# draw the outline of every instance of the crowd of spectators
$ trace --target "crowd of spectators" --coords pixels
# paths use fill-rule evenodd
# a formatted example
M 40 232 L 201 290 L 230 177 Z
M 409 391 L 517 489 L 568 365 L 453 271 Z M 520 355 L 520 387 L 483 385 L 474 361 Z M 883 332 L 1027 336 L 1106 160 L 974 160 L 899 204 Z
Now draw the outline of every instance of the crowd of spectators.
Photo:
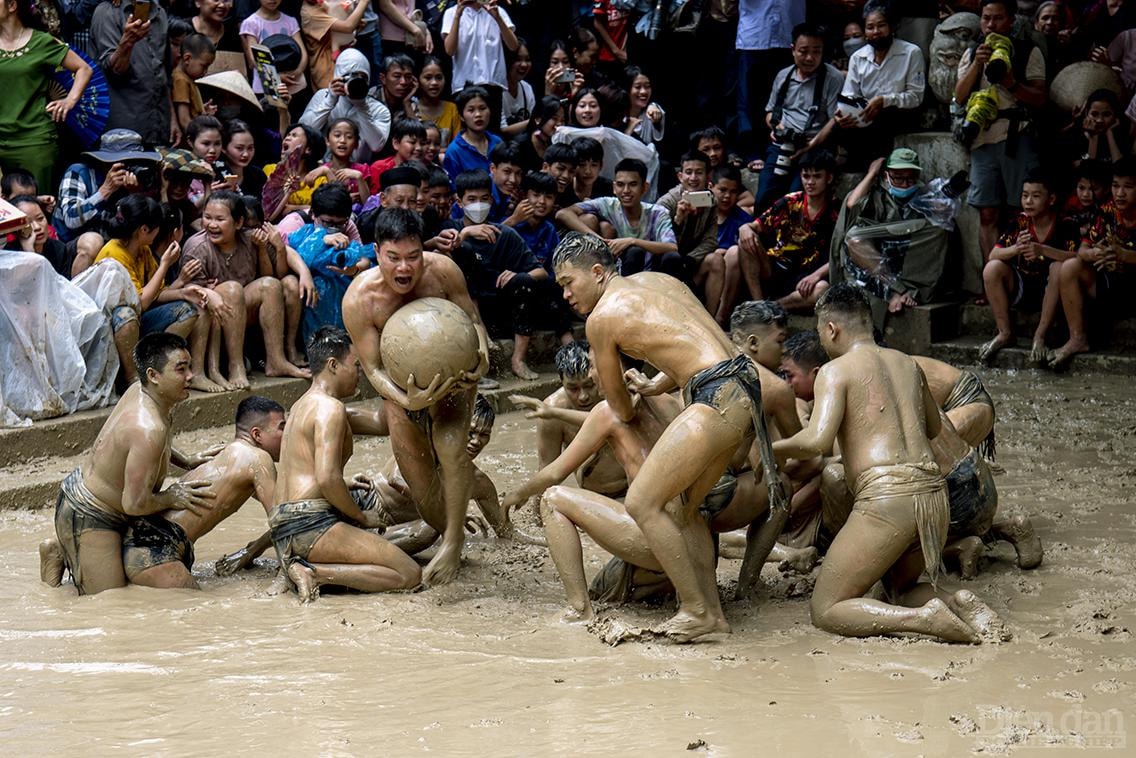
M 739 300 L 768 299 L 805 313 L 832 282 L 858 280 L 874 298 L 880 318 L 944 296 L 990 303 L 998 328 L 983 358 L 1014 342 L 1014 309 L 1042 311 L 1030 356 L 1040 365 L 1059 366 L 1089 346 L 1130 299 L 1136 255 L 1136 99 L 1136 8 L 1131 0 L 901 2 L 822 0 L 322 0 L 0 0 L 0 166 L 3 196 L 28 222 L 7 235 L 5 248 L 43 257 L 57 275 L 70 280 L 107 261 L 122 265 L 139 297 L 105 305 L 126 382 L 134 378 L 130 347 L 150 331 L 172 331 L 190 340 L 196 389 L 213 392 L 247 387 L 249 369 L 270 375 L 306 376 L 305 338 L 322 325 L 342 325 L 339 302 L 352 276 L 375 264 L 374 219 L 386 207 L 410 208 L 423 215 L 425 250 L 451 257 L 460 265 L 492 336 L 514 339 L 513 373 L 532 378 L 526 355 L 533 330 L 550 330 L 568 342 L 574 316 L 560 298 L 550 260 L 561 234 L 573 230 L 601 235 L 619 258 L 622 272 L 658 271 L 688 283 L 723 326 Z M 933 176 L 911 136 L 930 133 L 968 155 L 963 177 Z M 963 244 L 979 248 L 983 292 L 962 291 Z M 79 109 L 98 109 L 94 89 L 104 96 L 98 135 L 68 126 Z M 955 222 L 966 204 L 977 211 L 977 237 L 967 240 Z M 267 53 L 278 75 L 268 82 L 258 65 Z

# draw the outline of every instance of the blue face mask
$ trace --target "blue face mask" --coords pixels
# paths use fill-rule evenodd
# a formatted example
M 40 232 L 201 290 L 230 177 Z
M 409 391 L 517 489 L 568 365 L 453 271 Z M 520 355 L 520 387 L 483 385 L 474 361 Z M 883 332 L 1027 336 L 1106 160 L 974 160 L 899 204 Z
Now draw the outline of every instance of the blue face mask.
M 889 181 L 887 185 L 888 190 L 892 197 L 899 200 L 905 200 L 910 198 L 915 194 L 918 189 L 918 185 L 914 185 L 904 188 L 900 188 L 893 185 Z

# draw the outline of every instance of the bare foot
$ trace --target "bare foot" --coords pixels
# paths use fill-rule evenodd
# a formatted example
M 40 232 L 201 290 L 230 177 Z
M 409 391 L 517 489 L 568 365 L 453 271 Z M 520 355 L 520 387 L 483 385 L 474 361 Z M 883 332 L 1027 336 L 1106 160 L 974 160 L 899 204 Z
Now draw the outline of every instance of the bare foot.
M 319 596 L 319 587 L 314 569 L 310 565 L 294 559 L 287 567 L 288 578 L 292 581 L 296 588 L 301 604 L 305 604 L 315 601 Z
M 297 349 L 286 350 L 287 360 L 295 366 L 303 368 L 308 366 L 309 364 L 305 356 Z
M 1028 359 L 1030 364 L 1036 366 L 1044 366 L 1048 363 L 1050 354 L 1045 344 L 1044 340 L 1039 340 L 1035 339 L 1031 347 L 1031 351 Z
M 216 576 L 228 576 L 234 574 L 238 571 L 247 567 L 252 563 L 248 558 L 249 549 L 246 547 L 234 552 L 220 557 L 214 563 L 214 568 Z
M 195 374 L 189 383 L 189 388 L 199 391 L 209 393 L 218 393 L 225 392 L 227 388 L 213 381 L 203 374 Z
M 271 377 L 290 377 L 311 379 L 311 371 L 306 368 L 301 368 L 286 360 L 279 365 L 267 363 L 264 371 L 266 376 Z
M 573 624 L 589 623 L 595 620 L 596 616 L 589 601 L 583 609 L 570 608 L 562 614 L 560 619 L 562 623 Z
M 534 380 L 539 378 L 539 374 L 529 368 L 525 362 L 514 358 L 511 365 L 513 374 L 523 380 Z
M 275 596 L 286 593 L 291 589 L 292 583 L 284 571 L 278 571 L 276 574 L 272 583 L 265 593 L 270 596 Z
M 891 313 L 899 313 L 905 308 L 914 307 L 916 304 L 915 300 L 909 295 L 905 294 L 896 293 L 889 299 L 888 310 Z
M 980 537 L 970 536 L 960 540 L 956 543 L 958 551 L 961 578 L 967 580 L 974 579 L 977 575 L 978 560 L 985 554 L 985 546 Z
M 230 368 L 228 384 L 235 390 L 249 389 L 250 385 L 243 363 L 238 366 L 233 366 Z
M 1053 352 L 1050 357 L 1048 363 L 1050 369 L 1057 369 L 1063 367 L 1077 354 L 1084 353 L 1089 351 L 1089 346 L 1086 341 L 1070 339 L 1065 345 Z
M 811 547 L 797 549 L 789 548 L 785 548 L 785 551 L 791 553 L 790 557 L 783 560 L 778 564 L 779 571 L 793 571 L 804 574 L 809 573 L 819 560 L 819 552 L 815 547 Z
M 957 616 L 940 598 L 932 598 L 920 609 L 920 613 L 928 623 L 929 627 L 927 634 L 938 637 L 946 641 L 979 644 L 982 640 L 978 633 L 965 621 Z
M 949 602 L 949 606 L 959 618 L 963 620 L 978 635 L 982 642 L 1002 642 L 1010 640 L 1012 636 L 996 613 L 970 590 L 963 589 L 954 593 Z
M 443 543 L 434 557 L 424 569 L 422 575 L 423 583 L 430 586 L 448 583 L 456 578 L 460 565 L 460 547 L 456 549 Z
M 708 616 L 704 618 L 699 618 L 681 609 L 677 614 L 667 621 L 651 630 L 656 634 L 663 636 L 677 643 L 688 643 L 701 636 L 718 633 L 731 634 L 732 630 L 724 618 Z
M 998 352 L 1004 348 L 1013 345 L 1015 342 L 1013 335 L 999 333 L 994 338 L 982 345 L 979 351 L 979 360 L 984 363 L 989 363 Z
M 40 566 L 41 581 L 53 587 L 61 586 L 64 572 L 64 554 L 58 539 L 50 538 L 41 542 L 39 546 Z
M 218 371 L 208 371 L 207 374 L 210 380 L 224 388 L 225 391 L 231 391 L 239 388 L 231 383 Z
M 1010 542 L 1014 547 L 1017 553 L 1019 567 L 1023 569 L 1033 569 L 1040 565 L 1043 559 L 1043 549 L 1041 541 L 1029 519 L 1023 516 L 1014 516 L 995 524 L 994 531 L 997 536 Z

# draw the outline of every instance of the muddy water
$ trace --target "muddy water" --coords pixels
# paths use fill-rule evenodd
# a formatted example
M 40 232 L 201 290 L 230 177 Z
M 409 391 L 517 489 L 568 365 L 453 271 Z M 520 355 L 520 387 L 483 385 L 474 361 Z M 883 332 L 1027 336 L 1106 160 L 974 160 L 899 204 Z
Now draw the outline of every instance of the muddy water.
M 453 586 L 400 596 L 327 595 L 303 609 L 290 597 L 265 597 L 272 573 L 267 562 L 237 579 L 211 576 L 211 559 L 253 537 L 265 524 L 256 502 L 197 544 L 200 593 L 129 588 L 86 599 L 39 584 L 34 546 L 52 528 L 47 512 L 7 514 L 0 521 L 0 607 L 0 741 L 6 754 L 122 752 L 170 756 L 284 750 L 291 754 L 576 754 L 683 755 L 688 748 L 721 756 L 773 751 L 786 755 L 895 755 L 1036 754 L 1056 757 L 1092 745 L 1136 752 L 1136 613 L 1136 465 L 1136 391 L 1126 379 L 997 374 L 988 377 L 1000 407 L 1000 459 L 1008 472 L 997 479 L 1004 510 L 1032 512 L 1046 544 L 1046 563 L 1031 573 L 1016 569 L 1008 545 L 997 548 L 972 587 L 1006 618 L 1017 638 L 1001 646 L 964 648 L 915 639 L 844 640 L 812 629 L 803 592 L 810 581 L 766 569 L 761 602 L 726 605 L 735 633 L 724 640 L 684 647 L 648 643 L 608 648 L 582 628 L 558 624 L 562 597 L 551 562 L 541 549 L 476 538 L 470 543 L 462 576 Z M 479 462 L 504 489 L 535 464 L 531 424 L 515 414 L 498 419 L 498 433 Z M 664 619 L 667 609 L 635 607 L 607 611 L 640 625 Z M 353 470 L 390 452 L 385 440 L 360 443 Z M 718 580 L 730 592 L 739 562 L 723 561 Z M 195 446 L 223 438 L 221 430 L 181 439 Z M 590 573 L 605 557 L 592 546 L 587 553 Z

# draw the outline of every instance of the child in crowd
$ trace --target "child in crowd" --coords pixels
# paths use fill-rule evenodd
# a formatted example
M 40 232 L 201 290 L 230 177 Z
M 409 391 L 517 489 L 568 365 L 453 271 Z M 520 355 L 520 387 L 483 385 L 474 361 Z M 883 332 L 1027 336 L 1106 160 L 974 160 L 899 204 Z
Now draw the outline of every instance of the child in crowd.
M 716 213 L 713 206 L 708 177 L 710 172 L 707 155 L 694 151 L 689 151 L 681 156 L 677 174 L 678 184 L 659 199 L 657 203 L 670 213 L 683 268 L 683 280 L 701 287 L 706 282 L 710 302 L 716 305 L 721 295 L 721 258 L 709 257 L 717 248 Z M 705 203 L 695 207 L 692 201 Z
M 260 0 L 259 9 L 241 22 L 239 29 L 248 67 L 253 73 L 252 87 L 257 96 L 263 93 L 263 85 L 260 79 L 251 50 L 252 45 L 259 44 L 269 37 L 276 35 L 284 35 L 293 39 L 299 47 L 301 56 L 299 64 L 293 72 L 280 72 L 281 81 L 292 91 L 306 87 L 306 78 L 303 72 L 308 68 L 308 52 L 297 20 L 292 16 L 280 12 L 279 7 L 282 0 Z
M 421 161 L 428 166 L 441 166 L 441 160 L 443 152 L 442 135 L 441 131 L 437 125 L 432 122 L 423 122 L 426 136 L 422 144 Z
M 421 119 L 434 125 L 439 130 L 441 150 L 445 149 L 460 130 L 461 124 L 458 108 L 455 103 L 443 99 L 446 82 L 442 61 L 438 57 L 430 55 L 425 57 L 419 77 L 419 85 L 417 97 L 415 101 L 418 115 Z
M 1087 97 L 1082 109 L 1074 113 L 1075 119 L 1068 127 L 1059 146 L 1062 159 L 1074 168 L 1085 160 L 1093 160 L 1109 164 L 1130 153 L 1131 142 L 1127 125 L 1121 122 L 1121 107 L 1116 94 L 1106 89 L 1098 89 Z
M 603 146 L 595 139 L 588 137 L 578 137 L 572 141 L 572 146 L 575 151 L 577 161 L 573 184 L 574 193 L 581 201 L 603 197 L 611 197 L 613 193 L 613 182 L 600 176 L 604 158 Z
M 326 142 L 316 129 L 300 124 L 294 124 L 289 126 L 283 138 L 281 149 L 281 162 L 294 150 L 301 150 L 300 178 L 295 180 L 284 200 L 277 208 L 265 208 L 267 220 L 273 221 L 288 213 L 297 210 L 305 210 L 311 204 L 311 195 L 315 188 L 327 181 L 327 176 L 318 176 L 311 184 L 301 179 L 317 167 L 326 151 Z M 273 163 L 264 165 L 264 175 L 271 177 L 278 164 Z
M 215 172 L 209 164 L 189 151 L 183 149 L 163 150 L 160 166 L 161 174 L 161 201 L 181 213 L 183 224 L 183 231 L 187 234 L 194 234 L 200 226 L 201 209 L 192 199 L 194 185 L 201 187 L 207 184 L 211 187 L 215 177 Z
M 556 210 L 569 207 L 581 199 L 576 195 L 573 185 L 577 167 L 577 152 L 573 144 L 565 143 L 558 143 L 547 146 L 540 171 L 547 174 L 557 182 Z
M 443 166 L 451 178 L 456 178 L 459 174 L 478 169 L 488 171 L 490 166 L 488 157 L 491 151 L 502 142 L 501 138 L 490 132 L 490 112 L 489 95 L 483 87 L 472 86 L 464 89 L 457 95 L 456 102 L 464 129 L 454 138 L 446 149 Z
M 714 169 L 711 174 L 711 188 L 715 197 L 716 217 L 718 225 L 718 246 L 721 251 L 737 247 L 740 227 L 753 222 L 753 216 L 738 207 L 738 199 L 744 188 L 739 169 L 733 166 L 725 165 Z
M 369 171 L 372 186 L 378 186 L 378 177 L 385 171 L 400 165 L 408 161 L 421 157 L 422 146 L 426 138 L 426 128 L 420 120 L 402 117 L 395 119 L 392 125 L 390 135 L 390 146 L 394 151 L 394 155 L 380 159 L 371 164 Z
M 433 207 L 442 219 L 450 217 L 453 200 L 449 176 L 444 170 L 434 166 L 429 172 L 426 181 L 427 188 L 426 193 L 426 201 L 428 205 Z
M 1135 291 L 1132 272 L 1136 269 L 1136 156 L 1125 156 L 1112 165 L 1111 200 L 1103 206 L 1088 234 L 1083 238 L 1076 255 L 1063 262 L 1060 276 L 1061 300 L 1069 331 L 1069 341 L 1047 358 L 1050 368 L 1060 368 L 1075 355 L 1090 350 L 1085 323 L 1085 297 L 1093 299 L 1107 307 L 1118 308 L 1131 303 Z
M 178 62 L 172 73 L 171 80 L 171 103 L 173 104 L 179 129 L 186 131 L 190 122 L 200 115 L 214 116 L 217 108 L 211 101 L 203 103 L 196 81 L 205 75 L 216 57 L 216 48 L 212 41 L 204 34 L 194 33 L 185 36 L 180 45 Z
M 11 204 L 27 216 L 27 225 L 17 233 L 17 244 L 8 244 L 9 249 L 20 249 L 26 252 L 38 254 L 46 258 L 56 273 L 65 278 L 70 279 L 74 273 L 72 267 L 74 263 L 75 253 L 68 250 L 68 246 L 50 235 L 51 226 L 40 199 L 34 195 L 24 194 L 8 198 Z
M 513 212 L 504 223 L 517 231 L 539 263 L 549 272 L 550 277 L 554 280 L 555 276 L 552 266 L 552 256 L 559 241 L 559 236 L 550 220 L 555 208 L 557 193 L 556 180 L 544 172 L 528 172 L 521 182 L 522 198 Z
M 724 165 L 714 169 L 711 175 L 711 188 L 715 201 L 714 213 L 717 224 L 717 248 L 707 256 L 704 264 L 715 276 L 707 278 L 705 283 L 707 308 L 723 327 L 727 327 L 736 300 L 740 277 L 738 238 L 740 227 L 753 222 L 753 217 L 737 207 L 737 200 L 742 187 L 740 173 L 736 166 Z
M 331 121 L 328 127 L 326 139 L 330 160 L 308 173 L 303 181 L 312 186 L 321 175 L 328 182 L 339 182 L 345 186 L 355 206 L 361 206 L 371 195 L 371 169 L 365 164 L 352 162 L 351 157 L 358 146 L 360 140 L 358 127 L 352 119 L 341 118 Z
M 731 163 L 724 130 L 717 126 L 711 126 L 691 134 L 689 140 L 690 149 L 704 153 L 709 158 L 712 171 L 717 168 Z M 746 213 L 754 213 L 754 195 L 743 184 L 738 200 L 738 204 Z M 751 170 L 761 170 L 761 161 L 756 161 L 750 166 Z M 739 160 L 735 157 L 732 161 L 740 166 Z
M 1108 169 L 1102 164 L 1093 160 L 1083 160 L 1074 172 L 1074 191 L 1067 202 L 1062 215 L 1078 225 L 1082 239 L 1087 235 L 1099 212 L 1106 198 L 1108 177 Z
M 190 188 L 189 200 L 199 209 L 210 193 L 218 189 L 232 189 L 226 185 L 226 176 L 232 176 L 224 166 L 219 163 L 222 151 L 223 139 L 222 134 L 223 128 L 221 122 L 213 116 L 198 116 L 188 123 L 185 132 L 185 139 L 193 155 L 207 165 L 214 169 L 215 173 L 212 181 L 206 177 L 195 178 Z
M 682 265 L 669 213 L 661 206 L 643 202 L 642 198 L 648 189 L 646 165 L 641 161 L 629 158 L 620 161 L 615 168 L 614 197 L 598 197 L 583 201 L 556 213 L 557 221 L 569 230 L 600 235 L 620 260 L 620 269 L 624 276 L 646 270 L 666 272 L 677 278 L 682 278 Z
M 493 204 L 490 210 L 489 220 L 495 222 L 503 222 L 512 212 L 520 199 L 522 178 L 524 174 L 521 163 L 519 147 L 513 142 L 502 142 L 490 152 L 490 174 L 493 180 Z
M 1047 361 L 1046 336 L 1056 317 L 1060 302 L 1060 274 L 1063 261 L 1075 256 L 1080 243 L 1080 230 L 1074 222 L 1059 217 L 1055 209 L 1057 199 L 1055 182 L 1037 169 L 1026 174 L 1021 195 L 1022 211 L 996 243 L 983 270 L 984 290 L 995 319 L 997 334 L 980 349 L 979 360 L 988 361 L 1001 349 L 1015 343 L 1011 308 L 1033 311 L 1040 305 L 1041 316 L 1033 338 L 1031 361 L 1038 365 Z
M 485 171 L 476 170 L 461 174 L 456 178 L 457 200 L 464 210 L 460 241 L 453 253 L 453 258 L 465 275 L 470 295 L 474 298 L 490 336 L 498 338 L 512 336 L 515 342 L 510 366 L 515 375 L 528 381 L 539 376 L 526 365 L 527 354 L 533 329 L 553 328 L 565 342 L 572 340 L 566 312 L 555 304 L 546 286 L 537 283 L 549 279 L 549 273 L 536 259 L 519 234 L 509 226 L 485 222 L 492 196 L 493 180 Z
M 329 87 L 334 76 L 335 59 L 341 49 L 352 46 L 350 42 L 345 43 L 340 41 L 341 35 L 347 35 L 353 40 L 355 32 L 371 0 L 358 0 L 345 19 L 337 19 L 328 10 L 329 3 L 325 0 L 304 0 L 301 9 L 300 22 L 303 40 L 308 52 L 311 71 L 311 82 L 313 91 Z

